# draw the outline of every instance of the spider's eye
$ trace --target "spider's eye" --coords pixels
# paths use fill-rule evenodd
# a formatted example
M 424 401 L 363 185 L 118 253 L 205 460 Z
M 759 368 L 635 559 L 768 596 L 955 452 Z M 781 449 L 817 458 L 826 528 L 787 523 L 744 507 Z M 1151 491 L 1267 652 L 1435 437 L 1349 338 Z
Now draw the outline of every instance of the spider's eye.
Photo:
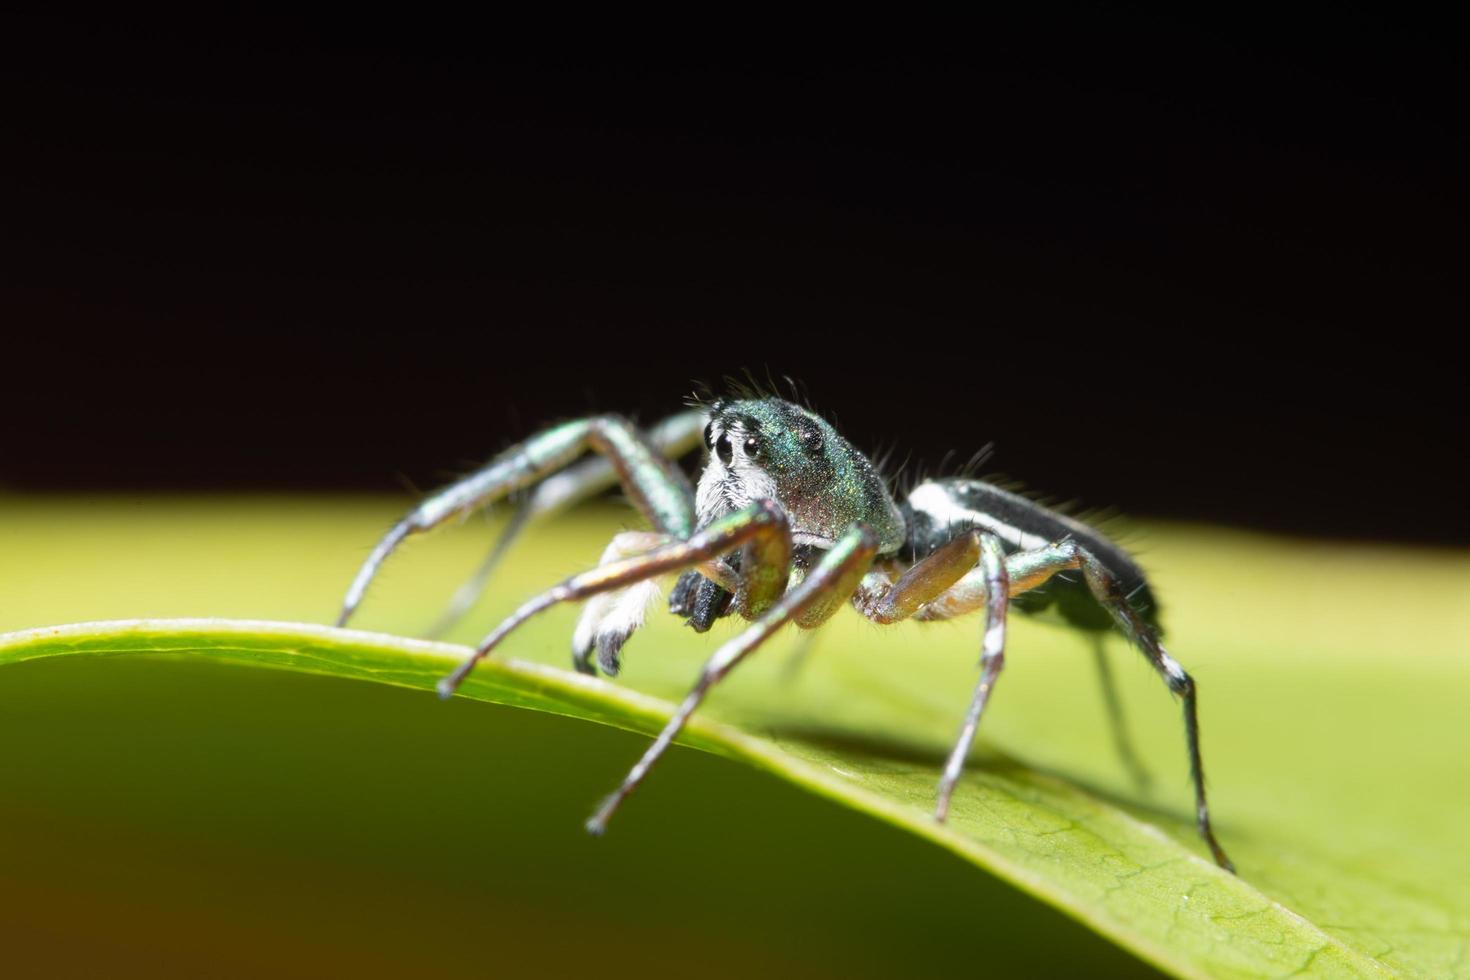
M 748 457 L 754 457 L 758 455 L 761 447 L 761 443 L 758 437 L 752 435 L 747 437 L 743 444 L 743 450 Z
M 822 452 L 823 446 L 823 439 L 820 431 L 815 428 L 801 428 L 799 435 L 803 449 L 810 455 L 816 455 Z
M 722 463 L 728 466 L 732 460 L 733 452 L 733 448 L 727 434 L 722 433 L 715 442 L 714 449 L 719 458 Z
M 710 450 L 714 450 L 713 422 L 709 422 L 705 427 L 703 433 L 703 438 L 706 448 Z

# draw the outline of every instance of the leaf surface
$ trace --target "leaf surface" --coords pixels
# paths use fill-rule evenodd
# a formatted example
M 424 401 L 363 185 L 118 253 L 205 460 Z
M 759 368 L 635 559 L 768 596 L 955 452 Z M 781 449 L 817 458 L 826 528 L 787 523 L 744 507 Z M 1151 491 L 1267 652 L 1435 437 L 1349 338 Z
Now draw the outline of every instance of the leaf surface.
M 814 636 L 815 649 L 804 652 L 787 639 L 740 671 L 692 723 L 683 743 L 742 761 L 927 840 L 1033 894 L 1165 970 L 1190 976 L 1464 976 L 1470 890 L 1460 820 L 1469 786 L 1456 710 L 1470 690 L 1463 597 L 1470 594 L 1470 569 L 1460 556 L 1311 545 L 1171 528 L 1154 533 L 1148 564 L 1164 587 L 1174 651 L 1200 678 L 1205 752 L 1221 838 L 1242 872 L 1238 879 L 1216 869 L 1192 831 L 1177 708 L 1144 668 L 1124 669 L 1121 644 L 1112 650 L 1156 788 L 1145 794 L 1131 786 L 1116 763 L 1091 683 L 1089 653 L 1069 633 L 1018 623 L 1008 668 L 946 825 L 930 818 L 938 769 L 974 680 L 973 630 L 961 625 L 881 631 L 851 616 Z M 50 657 L 134 655 L 197 658 L 429 689 L 467 649 L 384 634 L 260 620 L 134 620 L 33 629 L 0 636 L 0 665 Z M 470 678 L 463 696 L 652 733 L 720 636 L 699 638 L 665 622 L 630 643 L 627 682 L 590 679 L 552 665 L 563 658 L 570 615 L 560 612 L 527 629 Z M 488 622 L 529 590 L 579 566 L 612 528 L 585 516 L 540 539 L 535 559 L 502 581 Z M 434 589 L 427 584 L 381 614 L 404 630 L 432 618 Z M 253 531 L 282 555 L 290 551 L 290 522 Z M 408 559 L 378 590 L 388 595 L 414 572 Z M 636 795 L 614 823 L 639 819 Z M 1406 613 L 1397 600 L 1419 612 L 1409 644 Z M 187 550 L 142 561 L 186 561 Z M 327 611 L 334 589 L 322 586 L 319 599 Z M 1441 573 L 1424 586 L 1426 562 Z

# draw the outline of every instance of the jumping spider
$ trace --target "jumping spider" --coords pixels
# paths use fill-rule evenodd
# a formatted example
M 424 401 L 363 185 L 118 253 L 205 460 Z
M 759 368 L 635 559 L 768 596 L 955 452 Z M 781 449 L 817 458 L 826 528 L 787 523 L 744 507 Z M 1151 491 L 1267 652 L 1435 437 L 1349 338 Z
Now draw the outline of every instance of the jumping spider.
M 752 624 L 714 653 L 672 718 L 618 788 L 586 823 L 596 835 L 664 753 L 711 688 L 782 625 L 817 628 L 847 600 L 874 623 L 947 619 L 983 610 L 981 676 L 939 784 L 935 817 L 944 820 L 977 726 L 1003 665 L 1007 608 L 1012 602 L 1025 613 L 1049 607 L 1075 628 L 1096 633 L 1118 625 L 1182 701 L 1199 831 L 1220 867 L 1234 870 L 1210 827 L 1200 755 L 1195 682 L 1161 645 L 1149 585 L 1130 555 L 1092 527 L 991 484 L 972 478 L 927 479 L 898 503 L 873 464 L 817 414 L 789 401 L 765 396 L 718 399 L 667 419 L 646 432 L 614 414 L 566 422 L 506 451 L 482 469 L 434 494 L 392 528 L 369 556 L 346 595 L 338 625 L 346 624 L 382 562 L 406 538 L 530 487 L 509 532 L 617 482 L 655 530 L 616 534 L 596 569 L 574 576 L 525 603 L 482 641 L 469 659 L 438 685 L 448 698 L 478 662 L 525 620 L 558 602 L 588 599 L 573 637 L 573 665 L 581 672 L 618 674 L 621 648 L 642 624 L 659 576 L 681 571 L 669 608 L 700 632 L 733 611 Z M 702 439 L 706 459 L 695 488 L 674 461 Z M 458 612 L 475 595 L 508 537 L 455 601 Z

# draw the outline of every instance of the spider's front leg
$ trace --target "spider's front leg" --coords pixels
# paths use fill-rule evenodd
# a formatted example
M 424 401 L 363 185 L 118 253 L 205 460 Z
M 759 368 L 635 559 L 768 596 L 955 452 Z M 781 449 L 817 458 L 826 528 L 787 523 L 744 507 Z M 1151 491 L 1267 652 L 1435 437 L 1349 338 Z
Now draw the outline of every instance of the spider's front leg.
M 456 591 L 445 611 L 426 635 L 432 638 L 444 635 L 461 619 L 482 595 L 491 576 L 513 544 L 527 527 L 555 515 L 616 485 L 619 476 L 611 459 L 600 455 L 582 460 L 542 480 L 520 503 L 479 566 Z M 659 453 L 671 460 L 678 460 L 698 447 L 705 418 L 704 410 L 689 410 L 664 419 L 646 429 L 647 440 Z M 633 553 L 624 546 L 614 557 L 626 557 Z
M 467 515 L 568 466 L 590 449 L 608 460 L 629 498 L 657 530 L 677 539 L 687 538 L 695 528 L 695 512 L 692 488 L 681 470 L 648 437 L 619 416 L 600 416 L 562 424 L 506 451 L 482 469 L 430 496 L 393 527 L 369 555 L 347 592 L 336 625 L 344 626 L 356 609 L 380 566 L 408 536 L 435 528 L 453 518 Z M 583 471 L 583 479 L 567 489 L 575 497 L 606 478 L 600 467 Z
M 784 511 L 774 502 L 760 501 L 717 520 L 684 540 L 674 540 L 643 554 L 616 560 L 570 578 L 523 604 L 490 633 L 460 667 L 438 684 L 440 696 L 450 697 L 472 669 L 515 629 L 536 614 L 556 604 L 619 591 L 669 572 L 703 565 L 737 549 L 743 549 L 741 578 L 737 596 L 743 616 L 759 617 L 785 593 L 791 562 L 790 530 Z
M 617 790 L 601 804 L 585 826 L 594 836 L 603 833 L 610 818 L 671 745 L 710 690 L 740 662 L 781 627 L 794 619 L 803 628 L 814 628 L 830 617 L 855 590 L 873 561 L 877 548 L 877 538 L 860 523 L 841 536 L 797 585 L 783 595 L 738 636 L 721 646 L 706 663 L 698 680 L 648 750 L 633 767 Z

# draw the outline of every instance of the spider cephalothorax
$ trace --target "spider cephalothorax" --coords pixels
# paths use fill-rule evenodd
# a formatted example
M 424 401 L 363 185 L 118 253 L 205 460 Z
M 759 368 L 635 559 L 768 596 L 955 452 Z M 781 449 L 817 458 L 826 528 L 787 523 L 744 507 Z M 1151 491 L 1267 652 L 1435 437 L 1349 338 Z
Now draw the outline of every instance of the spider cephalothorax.
M 862 523 L 875 533 L 881 554 L 895 553 L 905 542 L 905 521 L 874 465 L 820 416 L 791 402 L 775 398 L 749 398 L 737 400 L 718 399 L 707 405 L 704 432 L 705 460 L 696 488 L 697 523 L 701 528 L 764 499 L 779 504 L 788 520 L 795 564 L 804 569 L 815 552 L 830 548 L 845 530 Z M 728 614 L 735 595 L 696 570 L 683 574 L 670 596 L 670 609 L 700 633 L 708 630 L 715 619 Z M 739 552 L 723 559 L 732 570 L 739 570 Z M 608 665 L 616 672 L 617 659 L 615 650 Z
M 819 627 L 846 601 L 874 622 L 946 619 L 982 611 L 981 676 L 940 783 L 936 816 L 944 819 L 984 707 L 1003 666 L 1007 609 L 1054 612 L 1077 629 L 1096 633 L 1116 625 L 1131 639 L 1182 702 L 1199 829 L 1220 866 L 1231 867 L 1213 834 L 1205 800 L 1194 682 L 1160 643 L 1156 607 L 1144 575 L 1125 551 L 1093 528 L 980 479 L 926 479 L 897 503 L 875 466 L 819 415 L 791 402 L 769 396 L 714 400 L 644 430 L 615 415 L 562 423 L 502 454 L 480 471 L 430 497 L 392 529 L 370 556 L 347 593 L 339 625 L 349 619 L 377 568 L 404 538 L 530 487 L 502 542 L 457 599 L 453 612 L 462 611 L 510 540 L 530 519 L 546 516 L 617 482 L 654 529 L 615 535 L 599 566 L 529 600 L 480 643 L 473 656 L 439 686 L 444 697 L 452 694 L 474 666 L 524 620 L 559 601 L 586 600 L 573 640 L 573 665 L 583 673 L 618 673 L 622 648 L 641 626 L 661 575 L 682 573 L 670 596 L 669 608 L 701 632 L 722 616 L 737 614 L 752 624 L 714 651 L 695 686 L 650 749 L 587 824 L 596 834 L 664 752 L 711 687 L 784 624 Z M 1124 760 L 1135 769 L 1099 646 L 1097 659 Z M 701 444 L 705 462 L 695 487 L 673 461 Z
M 793 544 L 827 548 L 855 523 L 865 523 L 878 539 L 880 553 L 894 553 L 905 543 L 904 520 L 874 465 L 822 418 L 794 403 L 774 398 L 711 402 L 703 434 L 708 456 L 696 489 L 697 516 L 700 527 L 764 498 L 779 502 L 787 513 Z

